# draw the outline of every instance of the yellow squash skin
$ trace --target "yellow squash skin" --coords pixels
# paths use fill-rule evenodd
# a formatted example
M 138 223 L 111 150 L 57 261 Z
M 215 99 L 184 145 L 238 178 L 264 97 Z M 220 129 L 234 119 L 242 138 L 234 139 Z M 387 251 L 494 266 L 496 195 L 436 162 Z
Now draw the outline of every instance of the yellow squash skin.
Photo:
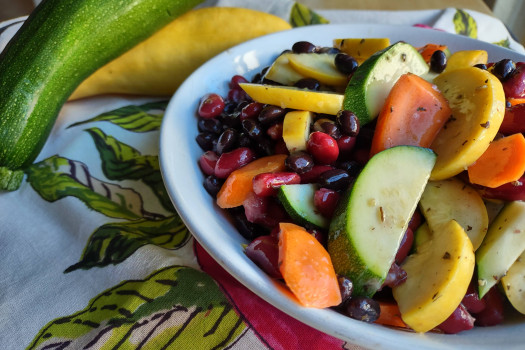
M 314 91 L 292 87 L 245 83 L 240 83 L 241 88 L 254 100 L 261 103 L 276 105 L 282 108 L 289 108 L 333 115 L 336 115 L 342 108 L 344 95 L 335 93 Z
M 436 327 L 448 318 L 460 303 L 466 292 L 474 271 L 475 259 L 472 245 L 467 235 L 458 223 L 453 220 L 444 226 L 440 235 L 424 243 L 417 248 L 417 252 L 409 256 L 402 265 L 407 274 L 407 278 L 405 282 L 393 288 L 393 295 L 398 304 L 403 321 L 417 332 L 426 332 Z
M 501 82 L 493 75 L 487 71 L 472 67 L 468 67 L 445 72 L 435 78 L 434 82 L 448 101 L 452 111 L 452 116 L 445 124 L 430 147 L 438 155 L 436 164 L 431 175 L 431 180 L 442 180 L 457 175 L 478 159 L 485 151 L 490 143 L 494 138 L 502 122 L 505 110 L 505 97 Z
M 98 70 L 84 81 L 75 91 L 69 99 L 72 100 L 96 95 L 113 93 L 151 95 L 172 95 L 179 85 L 197 68 L 211 58 L 227 49 L 250 39 L 274 32 L 290 29 L 290 24 L 277 16 L 249 9 L 220 7 L 210 7 L 191 11 L 175 20 L 146 40 Z
M 345 87 L 348 81 L 348 77 L 337 69 L 334 62 L 335 54 L 304 53 L 302 54 L 289 54 L 288 57 L 290 66 L 302 75 L 317 79 L 320 83 L 332 86 L 336 86 Z
M 446 67 L 444 71 L 450 71 L 456 69 L 463 68 L 472 67 L 477 64 L 486 64 L 488 60 L 488 53 L 484 50 L 462 50 L 454 53 L 448 58 Z
M 390 46 L 390 38 L 346 38 L 344 39 L 333 39 L 333 46 L 337 48 L 351 56 L 356 59 L 359 64 L 368 58 L 373 54 L 378 51 L 382 50 Z

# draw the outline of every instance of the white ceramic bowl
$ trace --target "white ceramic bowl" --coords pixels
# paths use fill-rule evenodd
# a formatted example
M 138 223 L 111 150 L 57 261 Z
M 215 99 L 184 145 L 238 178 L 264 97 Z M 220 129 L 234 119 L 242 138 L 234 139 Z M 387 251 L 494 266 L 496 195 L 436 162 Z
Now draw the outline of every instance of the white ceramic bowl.
M 286 294 L 278 290 L 270 278 L 244 255 L 241 243 L 247 243 L 204 189 L 202 183 L 204 178 L 198 166 L 197 161 L 202 152 L 195 140 L 197 133 L 196 112 L 199 100 L 205 93 L 214 92 L 226 96 L 228 82 L 233 75 L 238 74 L 250 78 L 270 63 L 282 51 L 290 48 L 296 41 L 307 40 L 317 45 L 331 46 L 334 38 L 357 37 L 389 37 L 392 42 L 403 40 L 415 46 L 421 46 L 427 43 L 447 44 L 452 52 L 463 49 L 486 49 L 489 53 L 489 61 L 509 58 L 519 61 L 525 61 L 525 57 L 513 51 L 475 40 L 434 30 L 401 26 L 373 25 L 319 25 L 299 28 L 269 35 L 244 43 L 228 50 L 209 61 L 192 74 L 177 91 L 168 106 L 161 129 L 160 142 L 160 159 L 163 178 L 169 194 L 180 215 L 195 237 L 217 262 L 249 289 L 271 304 L 295 318 L 315 328 L 352 343 L 375 349 L 437 349 L 450 348 L 473 349 L 492 349 L 498 347 L 521 349 L 525 347 L 525 319 L 516 315 L 501 326 L 478 328 L 455 335 L 433 334 L 418 334 L 400 331 L 377 325 L 356 321 L 332 311 L 305 308 L 290 300 Z

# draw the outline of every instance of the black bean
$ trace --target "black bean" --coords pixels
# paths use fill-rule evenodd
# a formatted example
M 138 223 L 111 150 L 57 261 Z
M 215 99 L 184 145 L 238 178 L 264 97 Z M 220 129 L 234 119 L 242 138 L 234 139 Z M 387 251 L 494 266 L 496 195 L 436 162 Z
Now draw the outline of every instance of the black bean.
M 351 179 L 348 173 L 341 169 L 331 169 L 333 170 L 328 170 L 322 173 L 319 177 L 319 186 L 337 191 L 341 191 L 347 189 L 350 184 Z
M 228 152 L 232 150 L 237 147 L 238 143 L 239 134 L 237 130 L 230 128 L 226 129 L 218 138 L 217 143 L 216 150 L 219 155 L 223 153 Z
M 327 47 L 323 47 L 317 48 L 315 52 L 318 53 L 335 54 L 340 53 L 341 51 L 340 49 L 333 47 L 329 47 L 329 46 Z
M 211 196 L 216 197 L 224 182 L 224 181 L 212 175 L 208 176 L 204 179 L 204 181 L 203 186 L 206 190 Z
M 248 136 L 254 140 L 258 141 L 258 140 L 262 139 L 265 134 L 259 123 L 252 119 L 246 119 L 241 122 L 243 131 L 248 135 Z
M 356 115 L 352 112 L 347 110 L 342 110 L 338 112 L 336 117 L 336 121 L 339 126 L 342 133 L 351 136 L 357 136 L 360 131 L 360 124 L 359 120 Z
M 258 119 L 261 124 L 266 125 L 275 124 L 273 123 L 279 122 L 283 119 L 285 114 L 286 114 L 286 109 L 278 107 L 279 106 L 270 105 L 266 105 L 261 111 L 258 116 Z
M 213 150 L 215 145 L 217 141 L 217 137 L 215 134 L 208 132 L 202 132 L 197 135 L 196 140 L 202 150 L 206 151 Z
M 298 88 L 312 90 L 312 91 L 316 91 L 320 90 L 320 83 L 317 79 L 311 78 L 304 78 L 299 80 L 293 85 Z
M 210 132 L 215 134 L 219 134 L 223 131 L 223 126 L 220 120 L 216 118 L 199 118 L 198 125 L 198 127 L 199 131 L 204 132 Z
M 437 73 L 441 73 L 446 68 L 447 62 L 447 58 L 445 53 L 441 50 L 436 50 L 432 55 L 430 59 L 430 69 L 433 71 Z
M 246 133 L 242 132 L 239 135 L 239 141 L 238 139 L 239 147 L 242 147 L 253 148 L 253 144 L 252 140 Z
M 481 63 L 479 64 L 474 65 L 474 67 L 484 70 L 487 70 L 487 66 L 485 64 Z
M 354 58 L 349 55 L 345 53 L 338 53 L 335 57 L 334 62 L 337 69 L 344 74 L 348 75 L 353 74 L 358 67 L 358 63 Z
M 299 174 L 302 174 L 307 172 L 313 168 L 314 164 L 313 158 L 307 153 L 303 151 L 299 151 L 293 153 L 286 158 L 285 162 L 285 166 L 290 170 Z
M 221 115 L 221 119 L 224 125 L 228 127 L 235 128 L 239 128 L 240 126 L 240 111 L 233 111 L 233 112 L 226 114 Z
M 242 206 L 235 208 L 229 210 L 230 214 L 232 215 L 233 223 L 236 228 L 243 237 L 250 241 L 262 235 L 267 234 L 260 226 L 250 222 L 247 219 Z
M 346 161 L 340 162 L 336 164 L 337 168 L 341 169 L 345 171 L 349 174 L 350 177 L 354 177 L 354 178 L 359 174 L 362 169 L 362 165 L 355 161 L 349 160 L 351 161 Z
M 329 135 L 333 138 L 337 140 L 341 137 L 341 133 L 338 126 L 337 126 L 335 122 L 329 119 L 323 118 L 321 118 L 316 121 L 313 126 L 315 132 L 316 131 L 320 131 L 325 133 Z
M 514 62 L 510 59 L 502 59 L 495 64 L 492 73 L 502 81 L 504 81 L 511 77 L 515 71 L 516 67 Z
M 351 318 L 371 323 L 375 321 L 379 318 L 380 312 L 380 308 L 379 303 L 375 300 L 370 298 L 364 297 L 353 297 L 347 302 L 346 309 L 347 313 Z
M 299 41 L 295 43 L 294 43 L 292 47 L 292 51 L 295 53 L 311 53 L 316 51 L 316 46 L 313 44 L 307 41 Z
M 344 276 L 338 276 L 338 281 L 341 293 L 342 300 L 342 304 L 349 300 L 352 294 L 353 290 L 353 284 L 351 280 Z

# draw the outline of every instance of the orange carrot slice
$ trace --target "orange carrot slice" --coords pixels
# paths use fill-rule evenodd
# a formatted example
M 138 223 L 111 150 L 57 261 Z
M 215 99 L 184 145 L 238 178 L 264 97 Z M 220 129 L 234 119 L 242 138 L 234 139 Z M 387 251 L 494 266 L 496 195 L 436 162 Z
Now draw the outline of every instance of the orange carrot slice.
M 448 49 L 446 45 L 442 45 L 430 43 L 422 47 L 418 48 L 418 51 L 426 62 L 429 63 L 431 57 L 434 52 L 438 50 L 445 51 Z
M 300 304 L 307 307 L 320 308 L 324 308 L 339 305 L 342 300 L 339 286 L 335 272 L 331 261 L 330 256 L 326 250 L 313 235 L 307 232 L 303 227 L 289 223 L 280 223 L 279 244 L 279 267 L 285 282 L 288 287 L 297 298 Z
M 217 195 L 217 205 L 221 208 L 232 208 L 242 205 L 244 201 L 253 190 L 252 182 L 254 177 L 259 174 L 263 173 L 285 171 L 285 166 L 284 162 L 287 156 L 287 155 L 280 154 L 260 158 L 255 160 L 231 173 L 228 177 Z
M 409 328 L 401 318 L 401 313 L 397 304 L 395 301 L 378 300 L 380 308 L 380 314 L 379 318 L 374 322 L 380 324 L 387 326 L 403 328 Z
M 487 149 L 475 163 L 468 167 L 468 174 L 470 182 L 476 184 L 492 188 L 494 188 L 513 181 L 517 181 L 525 172 L 525 137 L 520 132 L 497 140 L 492 142 Z
M 507 98 L 507 102 L 509 102 L 511 106 L 514 106 L 520 104 L 525 104 L 525 98 Z
M 429 147 L 439 131 L 451 115 L 451 110 L 446 99 L 442 95 L 435 86 L 416 75 L 408 73 L 400 77 L 391 90 L 379 115 L 371 147 L 371 156 L 390 147 L 401 145 L 411 145 L 425 147 Z

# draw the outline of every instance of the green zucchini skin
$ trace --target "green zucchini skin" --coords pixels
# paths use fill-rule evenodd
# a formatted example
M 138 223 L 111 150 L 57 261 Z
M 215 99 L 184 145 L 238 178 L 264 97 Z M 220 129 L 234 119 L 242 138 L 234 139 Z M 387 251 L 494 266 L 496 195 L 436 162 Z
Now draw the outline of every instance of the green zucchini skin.
M 0 171 L 0 177 L 15 173 L 14 178 L 0 178 L 0 190 L 12 190 L 19 187 L 12 182 L 21 182 L 20 172 L 34 161 L 46 141 L 61 108 L 75 88 L 96 69 L 125 52 L 179 16 L 199 4 L 201 0 L 44 0 L 31 14 L 0 55 Z

